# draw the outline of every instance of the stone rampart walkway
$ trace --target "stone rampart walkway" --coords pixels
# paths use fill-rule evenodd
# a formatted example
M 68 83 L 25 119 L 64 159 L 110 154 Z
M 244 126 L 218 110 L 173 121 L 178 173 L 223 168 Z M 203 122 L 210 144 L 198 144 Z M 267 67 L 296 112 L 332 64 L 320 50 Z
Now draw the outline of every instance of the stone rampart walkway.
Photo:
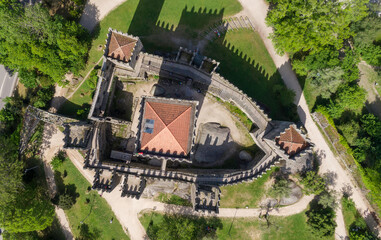
M 186 215 L 206 216 L 231 217 L 258 217 L 262 210 L 257 208 L 249 209 L 220 208 L 220 212 L 217 216 L 215 213 L 210 214 L 206 214 L 194 212 L 192 208 L 188 207 L 166 204 L 147 199 L 142 198 L 138 200 L 130 198 L 121 197 L 120 186 L 117 186 L 111 193 L 104 192 L 102 195 L 107 201 L 125 230 L 129 232 L 131 239 L 139 240 L 144 239 L 146 233 L 138 218 L 140 212 L 147 209 L 169 213 L 176 213 Z M 269 214 L 277 216 L 287 216 L 299 213 L 305 210 L 308 204 L 313 198 L 313 196 L 305 196 L 294 204 L 289 206 L 271 210 Z M 87 180 L 91 183 L 93 182 L 94 172 L 89 169 L 83 169 L 84 158 L 77 150 L 67 150 L 68 156 L 77 168 Z

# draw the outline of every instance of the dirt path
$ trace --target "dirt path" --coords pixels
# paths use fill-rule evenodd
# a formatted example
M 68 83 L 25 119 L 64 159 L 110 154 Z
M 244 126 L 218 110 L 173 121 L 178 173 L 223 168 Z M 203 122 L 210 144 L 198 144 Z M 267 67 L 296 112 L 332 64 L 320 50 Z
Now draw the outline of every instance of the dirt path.
M 43 142 L 42 147 L 43 151 L 43 155 L 44 168 L 49 190 L 50 197 L 54 197 L 57 190 L 54 178 L 54 173 L 51 167 L 50 163 L 52 159 L 57 153 L 61 148 L 62 150 L 64 134 L 62 132 L 58 131 L 56 127 L 50 124 L 45 124 Z M 63 209 L 55 207 L 55 211 L 66 239 L 69 240 L 74 239 L 68 220 Z
M 103 193 L 102 195 L 111 207 L 120 223 L 129 234 L 132 239 L 138 239 L 136 240 L 144 239 L 145 231 L 138 218 L 140 212 L 148 209 L 162 212 L 173 213 L 177 213 L 185 215 L 196 215 L 200 216 L 205 215 L 215 216 L 215 214 L 199 214 L 194 212 L 191 207 L 186 207 L 166 204 L 147 199 L 142 198 L 138 200 L 124 197 L 121 197 L 120 190 L 120 186 L 118 186 L 110 193 Z M 277 216 L 286 216 L 299 213 L 306 209 L 308 204 L 313 198 L 313 196 L 305 196 L 294 204 L 289 206 L 271 210 L 269 214 Z M 257 208 L 249 209 L 221 208 L 218 217 L 248 217 L 259 216 L 262 210 Z M 94 175 L 94 171 L 87 169 L 83 169 L 83 164 L 84 160 L 81 154 L 75 150 L 67 150 L 67 154 L 77 168 L 88 181 L 92 183 Z
M 277 54 L 271 41 L 268 37 L 272 30 L 272 29 L 266 26 L 265 22 L 268 6 L 263 0 L 240 0 L 244 10 L 243 12 L 250 18 L 262 39 L 268 51 L 279 71 L 286 86 L 291 89 L 296 93 L 295 102 L 300 119 L 304 124 L 308 132 L 309 137 L 315 145 L 314 149 L 318 154 L 321 161 L 320 172 L 322 174 L 330 171 L 335 172 L 337 177 L 335 180 L 333 188 L 337 191 L 341 192 L 342 188 L 347 185 L 351 187 L 353 193 L 351 197 L 354 201 L 358 210 L 362 214 L 370 228 L 376 233 L 380 234 L 380 230 L 373 217 L 369 214 L 365 215 L 364 211 L 371 208 L 369 203 L 362 192 L 355 183 L 351 175 L 347 173 L 339 163 L 340 160 L 336 158 L 328 146 L 320 132 L 312 119 L 302 90 L 295 74 L 292 69 L 291 65 L 287 56 L 280 56 Z M 347 236 L 343 219 L 339 215 L 336 219 L 338 226 L 336 229 L 336 239 L 343 239 Z
M 88 0 L 86 4 L 83 13 L 79 23 L 91 32 L 98 23 L 101 20 L 111 11 L 117 7 L 121 4 L 127 0 L 106 0 L 108 1 L 102 0 Z
M 381 119 L 381 99 L 376 89 L 375 90 L 374 82 L 371 82 L 369 78 L 369 74 L 373 71 L 374 71 L 371 66 L 369 66 L 366 62 L 362 61 L 363 62 L 360 62 L 358 66 L 360 70 L 360 74 L 361 74 L 359 85 L 365 89 L 367 93 L 367 99 L 366 106 L 369 111 L 374 114 L 380 119 Z
M 66 100 L 66 98 L 64 97 L 67 93 L 68 92 L 68 88 L 62 87 L 57 84 L 56 83 L 55 89 L 55 93 L 51 102 L 51 106 L 49 110 L 49 112 L 51 112 L 56 113 L 61 106 Z

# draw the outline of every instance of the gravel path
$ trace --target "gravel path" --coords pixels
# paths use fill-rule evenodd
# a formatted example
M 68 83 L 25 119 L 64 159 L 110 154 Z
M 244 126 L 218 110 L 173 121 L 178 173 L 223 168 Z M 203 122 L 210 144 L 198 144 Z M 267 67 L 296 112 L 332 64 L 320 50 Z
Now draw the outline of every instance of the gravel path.
M 381 118 L 381 99 L 376 89 L 375 88 L 374 83 L 371 83 L 368 78 L 369 72 L 369 71 L 373 71 L 371 66 L 369 66 L 366 62 L 362 61 L 361 61 L 358 66 L 359 66 L 361 76 L 360 79 L 359 85 L 365 89 L 367 93 L 367 100 L 366 105 L 368 110 L 372 113 L 376 115 L 380 120 Z
M 45 124 L 44 133 L 44 139 L 42 147 L 43 151 L 43 155 L 44 168 L 47 181 L 49 189 L 50 196 L 53 197 L 56 192 L 56 185 L 54 179 L 54 173 L 51 167 L 50 163 L 52 159 L 58 152 L 62 148 L 63 144 L 63 140 L 62 140 L 64 136 L 62 132 L 58 131 L 56 127 L 50 124 Z M 64 210 L 56 206 L 55 209 L 56 215 L 60 223 L 61 227 L 66 239 L 69 240 L 74 239 L 68 220 L 65 214 Z
M 114 212 L 117 218 L 123 227 L 125 231 L 129 233 L 131 239 L 144 239 L 146 233 L 138 218 L 138 216 L 141 211 L 149 209 L 162 212 L 173 213 L 177 213 L 185 215 L 197 215 L 201 216 L 205 214 L 200 214 L 194 212 L 191 207 L 186 207 L 166 204 L 147 199 L 142 198 L 138 200 L 125 197 L 121 197 L 119 185 L 110 193 L 104 192 L 102 195 L 106 200 Z M 269 214 L 277 216 L 286 216 L 299 213 L 306 209 L 308 203 L 312 200 L 313 196 L 305 196 L 294 204 L 289 206 L 271 210 Z M 69 149 L 66 152 L 73 163 L 82 174 L 89 182 L 91 184 L 93 181 L 94 171 L 87 169 L 83 169 L 84 158 L 77 150 Z M 249 217 L 258 216 L 263 210 L 254 208 L 250 209 L 220 208 L 219 217 Z M 57 151 L 63 147 L 63 133 L 56 130 L 52 136 L 50 148 L 46 149 L 46 156 L 50 157 L 54 156 Z M 70 234 L 70 226 L 63 211 L 57 211 L 57 215 L 64 229 L 67 229 Z M 213 216 L 216 214 L 207 214 L 206 215 Z
M 111 11 L 117 7 L 121 4 L 127 0 L 124 0 L 89 0 L 86 4 L 81 18 L 80 20 L 80 24 L 84 27 L 91 32 L 98 23 L 101 20 Z
M 312 119 L 302 90 L 295 74 L 292 69 L 288 56 L 280 56 L 277 54 L 271 41 L 268 37 L 272 30 L 272 29 L 266 26 L 265 22 L 268 6 L 263 0 L 240 0 L 241 3 L 244 9 L 244 14 L 248 16 L 252 21 L 255 27 L 262 39 L 268 51 L 279 71 L 286 86 L 296 92 L 295 103 L 298 107 L 297 109 L 299 117 L 304 124 L 308 132 L 309 137 L 315 145 L 315 149 L 321 161 L 320 172 L 322 174 L 329 172 L 335 172 L 337 177 L 335 180 L 333 188 L 337 191 L 341 192 L 342 188 L 347 185 L 351 187 L 353 192 L 351 197 L 354 201 L 358 210 L 364 217 L 369 227 L 380 234 L 380 228 L 376 223 L 373 217 L 371 217 L 369 213 L 365 214 L 365 211 L 372 208 L 362 192 L 354 181 L 352 176 L 345 171 L 339 162 L 340 160 L 336 158 L 328 146 L 320 132 Z M 338 226 L 335 235 L 336 239 L 344 239 L 347 235 L 342 214 L 338 212 L 336 220 Z

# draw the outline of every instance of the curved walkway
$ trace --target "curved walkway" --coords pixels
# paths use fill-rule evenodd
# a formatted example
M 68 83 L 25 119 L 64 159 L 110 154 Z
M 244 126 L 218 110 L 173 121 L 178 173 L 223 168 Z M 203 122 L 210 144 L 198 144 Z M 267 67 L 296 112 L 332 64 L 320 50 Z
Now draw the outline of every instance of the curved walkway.
M 340 193 L 344 186 L 350 186 L 353 193 L 351 197 L 355 203 L 358 210 L 365 219 L 369 227 L 380 236 L 381 232 L 374 219 L 367 210 L 372 208 L 362 192 L 355 182 L 352 176 L 343 169 L 339 162 L 340 160 L 336 158 L 328 146 L 316 125 L 312 119 L 304 95 L 297 78 L 292 69 L 288 56 L 281 56 L 277 54 L 271 41 L 268 37 L 272 30 L 270 27 L 266 26 L 265 19 L 267 14 L 268 6 L 263 0 L 239 0 L 244 9 L 244 13 L 251 19 L 256 29 L 261 37 L 281 76 L 286 86 L 297 94 L 294 101 L 297 106 L 297 111 L 300 118 L 308 132 L 309 137 L 315 145 L 314 149 L 318 154 L 321 161 L 320 172 L 322 174 L 332 172 L 337 176 L 334 183 L 333 188 Z M 342 214 L 341 212 L 338 212 L 336 221 L 338 225 L 335 237 L 338 239 L 344 239 L 347 235 Z M 367 214 L 364 213 L 366 210 Z
M 111 193 L 104 192 L 102 195 L 111 207 L 121 224 L 129 234 L 131 238 L 137 240 L 144 239 L 146 233 L 138 218 L 139 213 L 144 210 L 149 209 L 162 212 L 171 213 L 176 213 L 186 215 L 209 216 L 214 216 L 217 214 L 207 214 L 194 212 L 191 207 L 188 207 L 166 204 L 148 199 L 142 198 L 138 200 L 136 199 L 121 197 L 119 186 L 117 186 Z M 273 209 L 269 212 L 271 215 L 282 216 L 286 216 L 296 214 L 302 212 L 307 208 L 308 204 L 313 198 L 313 196 L 305 196 L 295 204 L 277 209 Z M 258 208 L 246 209 L 224 208 L 220 208 L 219 217 L 248 217 L 259 216 L 262 210 Z M 73 163 L 86 179 L 91 183 L 93 182 L 94 172 L 89 169 L 83 169 L 84 158 L 77 150 L 73 150 L 66 150 L 69 157 Z

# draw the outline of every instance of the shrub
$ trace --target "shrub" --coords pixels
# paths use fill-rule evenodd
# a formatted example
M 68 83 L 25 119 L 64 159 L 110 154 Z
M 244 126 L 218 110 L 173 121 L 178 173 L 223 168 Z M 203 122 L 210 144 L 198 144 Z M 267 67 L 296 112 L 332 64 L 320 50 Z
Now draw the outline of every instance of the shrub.
M 56 170 L 61 166 L 66 157 L 66 155 L 64 151 L 59 151 L 56 156 L 52 158 L 51 164 L 53 169 Z
M 59 198 L 59 207 L 63 208 L 61 209 L 67 210 L 71 208 L 74 204 L 74 202 L 73 197 L 68 194 L 65 193 L 65 194 L 60 195 Z
M 312 209 L 306 212 L 306 214 L 308 218 L 307 222 L 308 224 L 311 228 L 313 233 L 317 235 L 322 238 L 326 238 L 333 235 L 335 231 L 336 224 L 335 219 L 335 213 L 333 209 L 328 207 L 329 208 L 325 208 L 319 204 L 316 204 Z
M 313 194 L 317 195 L 321 193 L 325 190 L 325 183 L 324 179 L 315 172 L 313 171 L 309 171 L 303 177 L 301 181 L 302 184 L 304 185 L 303 192 L 308 195 Z

